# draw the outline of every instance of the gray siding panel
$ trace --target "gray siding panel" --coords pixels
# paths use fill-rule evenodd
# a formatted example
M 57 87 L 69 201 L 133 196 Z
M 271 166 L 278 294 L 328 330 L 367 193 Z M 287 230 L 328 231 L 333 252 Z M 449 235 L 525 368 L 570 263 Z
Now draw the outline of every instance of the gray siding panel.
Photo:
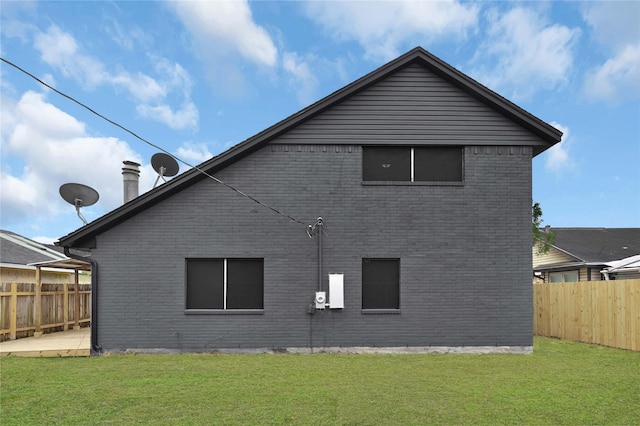
M 177 349 L 182 351 L 245 348 L 389 346 L 532 346 L 531 231 L 531 147 L 466 146 L 465 152 L 465 181 L 463 186 L 362 186 L 362 153 L 360 145 L 267 145 L 220 172 L 217 177 L 266 203 L 311 225 L 319 215 L 325 219 L 327 234 L 324 239 L 324 287 L 329 273 L 345 274 L 345 309 L 321 311 L 310 317 L 306 312 L 317 286 L 317 241 L 309 239 L 304 226 L 284 218 L 208 179 L 197 183 L 98 236 L 93 256 L 99 265 L 98 342 L 107 351 L 152 348 Z M 258 315 L 188 315 L 185 311 L 185 257 L 264 257 L 264 312 Z M 363 314 L 361 307 L 361 258 L 366 257 L 401 258 L 399 315 Z
M 525 129 L 448 82 L 429 72 L 417 63 L 403 69 L 289 131 L 278 139 L 278 143 L 317 144 L 351 144 L 355 143 L 378 144 L 396 143 L 401 144 L 439 144 L 531 146 L 547 144 Z

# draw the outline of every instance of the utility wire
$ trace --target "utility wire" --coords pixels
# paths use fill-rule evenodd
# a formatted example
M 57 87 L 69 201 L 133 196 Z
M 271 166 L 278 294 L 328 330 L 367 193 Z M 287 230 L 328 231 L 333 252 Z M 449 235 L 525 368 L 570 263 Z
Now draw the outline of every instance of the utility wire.
M 257 199 L 241 191 L 217 178 L 200 168 L 187 162 L 172 154 L 163 148 L 147 140 L 120 124 L 97 112 L 88 106 L 69 95 L 62 92 L 43 81 L 31 73 L 2 57 L 0 57 L 0 60 L 13 67 L 35 80 L 44 86 L 73 102 L 113 125 L 128 133 L 143 142 L 153 147 L 174 158 L 185 165 L 196 170 L 216 182 L 228 188 L 258 204 L 263 207 L 268 209 L 292 221 L 302 225 L 307 226 L 305 223 L 264 203 Z

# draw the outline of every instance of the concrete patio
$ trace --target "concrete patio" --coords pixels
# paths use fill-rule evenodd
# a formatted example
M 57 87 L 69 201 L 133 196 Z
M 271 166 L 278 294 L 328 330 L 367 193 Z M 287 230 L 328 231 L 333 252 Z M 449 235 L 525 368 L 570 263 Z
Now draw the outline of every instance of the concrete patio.
M 45 334 L 39 337 L 32 337 L 0 342 L 0 356 L 37 357 L 65 357 L 90 356 L 90 328 L 83 328 L 76 331 L 67 331 Z

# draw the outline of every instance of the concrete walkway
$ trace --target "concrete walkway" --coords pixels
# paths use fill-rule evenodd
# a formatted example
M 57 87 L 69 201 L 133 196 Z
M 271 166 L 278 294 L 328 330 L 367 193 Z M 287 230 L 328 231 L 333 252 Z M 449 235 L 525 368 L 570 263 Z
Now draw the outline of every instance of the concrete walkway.
M 90 328 L 86 327 L 76 331 L 67 331 L 45 334 L 39 337 L 31 337 L 2 342 L 0 342 L 0 356 L 39 357 L 59 357 L 90 356 Z

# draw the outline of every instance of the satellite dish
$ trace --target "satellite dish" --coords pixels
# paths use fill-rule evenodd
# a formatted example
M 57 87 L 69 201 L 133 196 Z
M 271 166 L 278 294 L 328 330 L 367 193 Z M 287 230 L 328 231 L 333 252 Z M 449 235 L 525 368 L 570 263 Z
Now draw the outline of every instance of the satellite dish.
M 179 171 L 179 167 L 177 161 L 171 156 L 167 154 L 163 153 L 157 153 L 152 156 L 151 162 L 153 169 L 159 174 L 155 182 L 153 187 L 155 188 L 160 178 L 165 182 L 166 182 L 165 176 L 171 177 L 176 175 Z
M 60 186 L 59 191 L 62 198 L 70 204 L 74 205 L 78 216 L 86 226 L 87 222 L 80 212 L 80 208 L 86 206 L 90 206 L 96 203 L 99 199 L 99 195 L 97 191 L 90 187 L 82 184 L 74 183 L 67 183 Z

